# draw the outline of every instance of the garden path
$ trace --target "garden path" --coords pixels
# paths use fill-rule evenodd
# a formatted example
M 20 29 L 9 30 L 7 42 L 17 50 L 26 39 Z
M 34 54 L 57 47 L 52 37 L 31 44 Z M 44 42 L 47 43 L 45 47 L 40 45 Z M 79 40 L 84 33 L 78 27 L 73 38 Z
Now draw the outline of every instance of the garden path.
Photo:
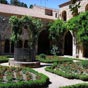
M 45 71 L 45 66 L 46 68 L 47 64 L 43 63 L 40 64 L 44 66 L 40 67 L 41 68 L 35 68 L 33 69 L 48 76 L 50 79 L 51 84 L 50 84 L 48 88 L 58 88 L 62 86 L 71 85 L 79 83 L 83 83 L 83 81 L 75 79 L 68 79 L 57 75 L 49 72 Z

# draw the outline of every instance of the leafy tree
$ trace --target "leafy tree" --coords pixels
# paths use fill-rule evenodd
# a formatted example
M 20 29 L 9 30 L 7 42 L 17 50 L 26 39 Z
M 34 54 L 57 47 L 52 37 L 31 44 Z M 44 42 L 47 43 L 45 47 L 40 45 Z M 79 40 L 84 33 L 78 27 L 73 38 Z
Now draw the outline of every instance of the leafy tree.
M 79 14 L 78 9 L 79 7 L 80 9 L 80 0 L 71 0 L 71 5 L 70 3 L 69 7 L 71 11 L 73 16 L 77 16 Z
M 25 7 L 27 8 L 27 4 L 23 3 L 25 2 L 21 2 L 18 0 L 11 0 L 10 3 L 10 4 L 18 6 Z
M 8 1 L 6 0 L 0 0 L 0 3 L 4 4 L 8 4 Z
M 57 47 L 61 48 L 62 46 L 61 47 L 62 43 L 61 45 L 62 39 L 62 37 L 65 31 L 65 23 L 61 20 L 57 19 L 59 20 L 55 20 L 51 25 L 49 29 L 50 33 L 50 35 L 49 35 L 52 42 L 52 47 L 51 52 L 53 50 L 57 52 L 56 54 L 60 53 L 60 51 L 58 51 L 56 47 Z
M 9 21 L 10 21 L 10 22 L 12 29 L 12 34 L 11 38 L 13 42 L 14 41 L 16 45 L 18 43 L 16 42 L 20 39 L 20 35 L 22 34 L 22 31 L 23 27 L 26 31 L 27 29 L 29 39 L 28 42 L 29 42 L 28 45 L 29 43 L 28 47 L 29 45 L 29 50 L 33 51 L 32 52 L 31 58 L 34 62 L 36 53 L 36 47 L 38 39 L 39 34 L 43 25 L 42 26 L 42 21 L 39 19 L 31 18 L 33 17 L 24 16 L 21 18 L 17 18 L 16 16 L 12 16 Z
M 13 5 L 17 5 L 18 6 L 19 5 L 19 1 L 17 0 L 10 0 L 10 4 Z

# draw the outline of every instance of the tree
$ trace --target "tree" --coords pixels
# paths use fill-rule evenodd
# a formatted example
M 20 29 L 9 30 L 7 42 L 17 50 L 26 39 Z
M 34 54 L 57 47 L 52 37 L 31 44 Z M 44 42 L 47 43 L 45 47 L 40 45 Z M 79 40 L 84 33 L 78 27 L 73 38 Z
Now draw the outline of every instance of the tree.
M 22 7 L 26 7 L 27 9 L 27 4 L 23 3 L 25 2 L 21 2 L 18 0 L 11 0 L 10 3 L 12 5 L 21 6 Z
M 78 8 L 80 8 L 80 0 L 71 0 L 71 5 L 70 3 L 69 7 L 71 11 L 73 16 L 75 16 L 79 15 Z
M 19 5 L 19 1 L 17 0 L 10 0 L 10 4 L 13 5 L 17 5 L 18 6 Z
M 6 0 L 0 0 L 0 3 L 4 4 L 8 4 L 8 1 Z
M 42 26 L 42 21 L 39 19 L 31 18 L 33 17 L 24 16 L 21 18 L 17 18 L 16 16 L 12 16 L 9 21 L 10 21 L 10 22 L 12 29 L 12 33 L 11 40 L 14 41 L 15 45 L 16 43 L 16 48 L 18 43 L 17 44 L 18 40 L 19 42 L 20 36 L 22 33 L 22 29 L 24 28 L 28 33 L 29 40 L 28 41 L 28 48 L 31 52 L 32 53 L 28 55 L 30 55 L 30 58 L 33 62 L 35 60 L 36 52 L 36 46 L 38 39 L 39 34 L 43 25 Z
M 61 54 L 63 52 L 59 50 L 61 49 L 60 48 L 62 48 L 62 43 L 61 45 L 62 41 L 62 37 L 65 31 L 65 23 L 61 20 L 57 19 L 59 20 L 55 20 L 51 25 L 49 29 L 50 34 L 49 35 L 52 42 L 52 47 L 51 52 L 54 51 L 55 51 L 54 54 L 56 51 L 56 54 Z M 58 46 L 59 48 L 57 48 Z

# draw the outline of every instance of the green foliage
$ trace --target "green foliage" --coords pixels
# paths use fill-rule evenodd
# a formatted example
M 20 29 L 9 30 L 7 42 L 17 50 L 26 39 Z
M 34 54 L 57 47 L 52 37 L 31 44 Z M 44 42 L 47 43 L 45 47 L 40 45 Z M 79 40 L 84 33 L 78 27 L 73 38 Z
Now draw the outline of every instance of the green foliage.
M 51 49 L 52 47 L 51 52 L 53 54 L 60 54 L 61 52 L 59 49 L 61 46 L 59 46 L 59 47 L 58 49 L 58 44 L 59 45 L 62 45 L 57 43 L 62 41 L 62 37 L 65 31 L 66 31 L 65 24 L 62 20 L 58 19 L 56 20 L 53 22 L 48 25 L 50 25 L 49 32 L 49 36 L 52 42 L 52 46 Z
M 28 8 L 27 7 L 27 4 L 23 2 L 21 2 L 18 0 L 10 0 L 10 4 L 13 5 L 24 7 Z
M 61 20 L 57 19 L 59 20 L 56 20 L 54 21 L 49 29 L 50 33 L 50 37 L 51 39 L 55 39 L 61 35 L 62 35 L 65 30 L 65 23 Z
M 56 74 L 70 79 L 82 79 L 80 80 L 88 81 L 88 72 L 87 71 L 88 69 L 82 66 L 82 63 L 81 65 L 79 61 L 79 63 L 75 63 L 71 62 L 67 61 L 69 62 L 61 62 L 55 63 L 51 66 L 50 67 L 46 67 L 46 69 L 45 70 Z
M 38 56 L 42 59 L 46 59 L 46 55 L 45 54 L 41 54 Z
M 42 26 L 42 21 L 39 19 L 31 18 L 33 17 L 24 16 L 20 18 L 16 17 L 17 16 L 12 16 L 9 20 L 10 23 L 12 28 L 12 35 L 11 40 L 15 42 L 17 42 L 20 38 L 21 33 L 22 35 L 22 28 L 26 28 L 24 29 L 27 30 L 29 35 L 28 34 L 29 38 L 30 46 L 34 45 L 38 39 L 38 36 L 40 32 L 43 25 Z
M 8 4 L 8 1 L 6 0 L 0 0 L 0 3 L 4 4 Z
M 39 79 L 33 80 L 24 81 L 12 82 L 8 83 L 10 82 L 6 83 L 1 83 L 0 81 L 0 88 L 44 88 L 42 87 L 46 88 L 46 87 L 49 83 L 49 78 L 45 75 L 37 72 L 30 68 L 21 68 L 29 72 L 31 72 L 36 75 L 40 77 Z M 18 69 L 13 67 L 13 69 L 17 70 Z M 8 68 L 8 67 L 7 66 L 7 68 Z M 20 68 L 19 69 L 20 71 Z M 9 71 L 9 73 L 10 73 L 10 72 Z
M 10 23 L 12 28 L 12 32 L 11 39 L 13 42 L 17 42 L 20 38 L 21 32 L 22 34 L 21 26 L 21 22 L 19 18 L 16 17 L 18 16 L 12 16 L 9 20 Z
M 71 86 L 59 87 L 62 88 L 88 88 L 88 83 L 81 83 L 82 84 L 69 85 Z
M 82 13 L 79 15 L 75 17 L 74 17 L 68 21 L 67 26 L 67 27 L 69 30 L 73 30 L 74 33 L 75 31 L 75 35 L 78 43 L 81 43 L 79 42 L 86 44 L 87 44 L 88 40 L 88 20 L 87 22 L 88 18 L 88 12 L 83 12 L 85 13 Z
M 71 5 L 70 3 L 69 7 L 71 11 L 73 16 L 77 16 L 79 13 L 78 12 L 78 8 L 80 8 L 80 0 L 79 1 L 77 0 L 71 0 Z
M 39 60 L 41 62 L 48 63 L 61 62 L 59 63 L 66 62 L 74 62 L 72 61 L 76 59 L 70 58 L 64 58 L 56 56 L 52 56 L 52 57 L 47 56 L 45 57 L 47 58 L 43 59 L 39 56 L 36 57 L 38 61 Z
M 88 60 L 85 60 L 81 61 L 81 63 L 84 68 L 88 68 Z
M 6 56 L 0 56 L 0 63 L 4 63 L 9 61 L 8 57 Z

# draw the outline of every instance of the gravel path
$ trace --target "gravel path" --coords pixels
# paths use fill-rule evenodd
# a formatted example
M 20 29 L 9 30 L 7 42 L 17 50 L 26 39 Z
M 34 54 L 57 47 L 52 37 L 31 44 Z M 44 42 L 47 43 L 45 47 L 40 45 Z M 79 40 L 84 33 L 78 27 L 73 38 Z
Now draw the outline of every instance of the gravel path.
M 54 74 L 49 72 L 45 71 L 45 68 L 46 66 L 39 68 L 35 68 L 33 69 L 48 76 L 50 79 L 51 84 L 50 84 L 48 88 L 58 88 L 62 86 L 71 85 L 79 83 L 83 83 L 83 81 L 74 79 L 70 80 L 72 79 L 68 79 Z

